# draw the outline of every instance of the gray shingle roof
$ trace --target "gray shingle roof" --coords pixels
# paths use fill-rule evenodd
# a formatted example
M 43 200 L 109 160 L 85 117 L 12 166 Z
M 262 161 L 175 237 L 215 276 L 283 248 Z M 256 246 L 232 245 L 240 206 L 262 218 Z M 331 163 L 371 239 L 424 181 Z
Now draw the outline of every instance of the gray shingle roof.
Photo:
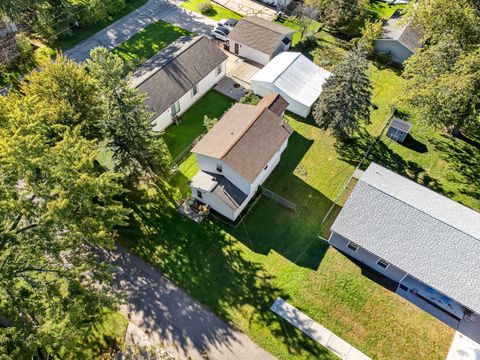
M 132 85 L 138 88 L 140 92 L 147 93 L 149 97 L 146 102 L 149 107 L 154 111 L 154 117 L 161 114 L 224 61 L 227 59 L 227 55 L 222 51 L 218 47 L 214 41 L 209 39 L 205 36 L 198 36 L 196 37 L 183 37 L 179 39 L 154 56 L 150 60 L 135 71 L 132 78 Z
M 333 231 L 350 240 L 387 261 L 474 311 L 480 314 L 480 214 L 376 164 L 372 163 L 361 178 L 332 226 Z
M 393 118 L 392 123 L 391 121 L 390 127 L 400 130 L 407 133 L 409 132 L 412 126 L 412 124 L 410 123 L 397 118 Z
M 248 16 L 241 19 L 229 34 L 229 39 L 257 50 L 265 54 L 272 55 L 282 40 L 289 34 L 293 33 L 294 30 L 256 16 Z
M 383 28 L 383 34 L 384 38 L 389 39 L 396 40 L 408 49 L 414 53 L 421 45 L 421 40 L 423 36 L 420 30 L 415 27 L 410 23 L 405 25 L 399 25 L 402 15 L 400 11 L 396 10 L 392 16 L 385 24 Z
M 238 209 L 244 202 L 248 196 L 225 177 L 222 175 L 203 171 L 199 171 L 191 180 L 190 185 L 196 188 L 213 193 L 223 201 L 229 207 L 234 210 Z

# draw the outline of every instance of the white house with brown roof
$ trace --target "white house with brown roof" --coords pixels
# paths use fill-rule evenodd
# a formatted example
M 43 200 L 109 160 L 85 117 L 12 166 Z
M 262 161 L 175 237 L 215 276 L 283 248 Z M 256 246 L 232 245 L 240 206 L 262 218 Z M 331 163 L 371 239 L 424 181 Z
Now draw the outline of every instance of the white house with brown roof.
M 230 51 L 239 56 L 250 60 L 265 66 L 273 57 L 282 52 L 289 50 L 292 42 L 294 30 L 256 16 L 248 16 L 241 19 L 229 34 L 228 39 Z
M 262 99 L 258 105 L 235 104 L 195 146 L 192 150 L 196 157 L 200 169 L 190 182 L 193 197 L 225 217 L 233 221 L 237 218 L 256 192 L 258 188 L 267 178 L 278 163 L 282 153 L 286 148 L 289 137 L 293 131 L 289 125 L 284 122 L 283 115 L 288 103 L 279 94 L 269 94 Z
M 132 78 L 132 83 L 139 91 L 148 95 L 146 103 L 153 113 L 152 120 L 153 130 L 162 131 L 173 122 L 175 118 L 183 113 L 221 80 L 225 76 L 227 55 L 217 47 L 216 42 L 204 36 L 190 37 L 186 36 L 179 39 L 157 54 L 135 71 Z

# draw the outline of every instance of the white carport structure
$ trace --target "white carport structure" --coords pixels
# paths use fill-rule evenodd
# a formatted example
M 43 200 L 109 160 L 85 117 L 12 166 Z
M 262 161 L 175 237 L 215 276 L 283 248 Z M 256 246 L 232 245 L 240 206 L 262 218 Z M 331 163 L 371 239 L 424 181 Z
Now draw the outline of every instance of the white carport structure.
M 272 59 L 263 69 L 258 72 L 251 78 L 252 88 L 257 95 L 264 96 L 270 93 L 278 93 L 288 101 L 289 105 L 286 109 L 305 118 L 310 113 L 311 107 L 321 93 L 326 79 L 331 76 L 331 73 L 315 64 L 299 52 L 283 52 Z

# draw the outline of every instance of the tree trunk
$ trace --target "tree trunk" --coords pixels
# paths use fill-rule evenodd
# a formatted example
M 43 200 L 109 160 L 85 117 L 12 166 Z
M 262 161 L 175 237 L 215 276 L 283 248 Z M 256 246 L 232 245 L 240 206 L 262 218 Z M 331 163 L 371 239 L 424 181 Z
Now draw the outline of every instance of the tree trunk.
M 451 129 L 451 134 L 455 137 L 460 138 L 462 135 L 461 129 L 463 126 L 463 120 L 459 120 Z

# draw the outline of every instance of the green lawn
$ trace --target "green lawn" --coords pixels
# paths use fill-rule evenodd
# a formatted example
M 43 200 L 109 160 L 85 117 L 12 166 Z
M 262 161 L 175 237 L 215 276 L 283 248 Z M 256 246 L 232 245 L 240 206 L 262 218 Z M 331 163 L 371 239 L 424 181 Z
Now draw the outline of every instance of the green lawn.
M 239 19 L 243 16 L 235 12 L 213 2 L 211 2 L 212 8 L 213 8 L 212 12 L 204 15 L 216 20 L 226 19 L 230 18 Z M 185 0 L 181 6 L 186 9 L 200 14 L 199 5 L 200 3 L 206 0 Z
M 51 48 L 60 49 L 64 51 L 72 47 L 121 18 L 126 15 L 133 11 L 139 7 L 145 4 L 148 0 L 127 0 L 124 8 L 117 13 L 106 18 L 102 21 L 84 27 L 76 28 L 72 28 L 72 32 L 71 35 L 60 37 L 50 44 Z
M 372 111 L 371 125 L 348 144 L 337 144 L 329 133 L 322 131 L 309 120 L 297 119 L 290 115 L 286 118 L 295 130 L 277 168 L 266 182 L 265 186 L 299 205 L 296 214 L 262 197 L 239 228 L 234 229 L 213 220 L 197 224 L 179 215 L 174 203 L 189 194 L 188 181 L 198 170 L 193 155 L 184 161 L 164 192 L 146 187 L 132 194 L 127 202 L 135 209 L 130 226 L 121 232 L 125 242 L 137 253 L 157 267 L 210 309 L 248 334 L 254 341 L 280 359 L 334 359 L 332 354 L 287 324 L 281 322 L 269 309 L 277 296 L 281 296 L 295 306 L 371 357 L 377 359 L 445 359 L 454 331 L 388 290 L 388 283 L 373 272 L 354 263 L 319 239 L 318 235 L 327 236 L 328 224 L 322 228 L 321 221 L 368 146 L 390 115 L 393 105 L 408 112 L 404 104 L 397 103 L 404 83 L 397 71 L 371 64 L 369 72 L 374 86 L 373 102 L 379 108 Z M 480 211 L 480 147 L 478 139 L 453 139 L 413 118 L 414 127 L 411 136 L 403 146 L 382 137 L 366 161 L 375 161 L 436 190 L 475 209 Z M 320 33 L 318 47 L 307 54 L 317 62 L 328 62 L 330 70 L 346 54 L 341 42 L 325 33 Z M 337 214 L 346 196 L 344 196 L 332 215 Z
M 386 2 L 379 0 L 371 0 L 369 4 L 368 3 L 368 8 L 371 14 L 374 19 L 382 19 L 386 20 L 390 18 L 397 9 L 402 9 L 406 6 L 404 5 L 392 5 Z
M 215 90 L 210 90 L 203 96 L 181 116 L 182 121 L 180 125 L 172 125 L 167 128 L 163 136 L 173 159 L 180 155 L 192 142 L 196 138 L 207 130 L 203 124 L 204 116 L 211 118 L 220 118 L 225 111 L 233 105 L 233 100 L 220 93 Z
M 275 20 L 275 22 L 281 25 L 295 30 L 295 32 L 292 41 L 292 46 L 294 46 L 301 40 L 300 27 L 297 22 L 296 19 L 292 17 L 284 20 Z M 320 28 L 321 24 L 317 21 L 312 21 L 312 23 L 309 27 L 305 34 L 306 36 L 310 33 L 316 33 Z
M 150 58 L 168 45 L 176 40 L 181 36 L 190 35 L 191 33 L 183 29 L 163 21 L 158 21 L 141 30 L 129 39 L 116 47 L 113 51 L 125 60 L 129 65 L 132 68 L 136 67 Z

